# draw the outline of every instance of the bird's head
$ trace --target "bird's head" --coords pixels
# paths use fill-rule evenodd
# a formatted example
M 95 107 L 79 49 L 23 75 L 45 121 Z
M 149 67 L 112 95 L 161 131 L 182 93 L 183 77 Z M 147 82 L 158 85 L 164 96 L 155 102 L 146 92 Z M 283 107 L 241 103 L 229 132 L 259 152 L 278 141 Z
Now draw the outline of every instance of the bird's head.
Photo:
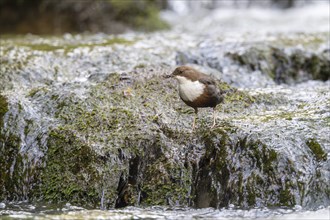
M 185 76 L 188 72 L 192 70 L 192 68 L 187 66 L 182 66 L 178 67 L 173 71 L 171 75 L 173 76 L 171 77 L 181 76 Z
M 187 77 L 188 74 L 189 76 L 189 72 L 194 70 L 190 67 L 186 66 L 180 66 L 176 68 L 170 75 L 166 75 L 165 78 L 177 78 L 181 76 L 182 77 Z

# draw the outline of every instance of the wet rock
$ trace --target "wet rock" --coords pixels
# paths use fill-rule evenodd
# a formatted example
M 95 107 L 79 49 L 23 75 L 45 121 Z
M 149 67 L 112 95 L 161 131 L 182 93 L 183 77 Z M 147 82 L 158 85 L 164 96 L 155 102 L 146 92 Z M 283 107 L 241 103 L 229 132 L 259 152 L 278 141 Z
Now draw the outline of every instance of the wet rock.
M 5 78 L 1 81 L 0 110 L 0 169 L 1 175 L 0 200 L 11 200 L 50 201 L 55 203 L 68 202 L 75 205 L 106 208 L 113 207 L 156 205 L 207 207 L 211 206 L 217 208 L 232 205 L 236 207 L 291 206 L 299 205 L 312 208 L 329 203 L 329 158 L 330 146 L 328 138 L 329 114 L 328 82 L 312 81 L 296 84 L 300 76 L 287 76 L 283 66 L 290 65 L 289 70 L 298 69 L 315 53 L 317 61 L 323 64 L 304 69 L 307 79 L 316 73 L 315 77 L 323 75 L 327 60 L 322 61 L 320 53 L 302 50 L 290 53 L 276 46 L 268 47 L 252 43 L 240 44 L 220 43 L 212 49 L 206 41 L 195 45 L 194 40 L 184 36 L 155 34 L 150 37 L 122 36 L 125 40 L 107 45 L 101 43 L 110 39 L 105 36 L 75 37 L 82 43 L 67 51 L 62 46 L 71 43 L 62 38 L 52 40 L 34 37 L 29 43 L 44 42 L 57 45 L 55 49 L 39 51 L 29 47 L 16 45 L 17 41 L 8 41 L 2 53 L 7 54 L 5 67 L 0 73 Z M 178 98 L 176 82 L 162 77 L 174 70 L 176 51 L 190 51 L 182 57 L 177 56 L 178 64 L 187 62 L 221 80 L 218 84 L 220 89 L 226 92 L 225 102 L 217 107 L 217 127 L 212 131 L 209 127 L 212 121 L 209 109 L 200 109 L 197 132 L 191 133 L 193 110 L 183 104 Z M 279 79 L 288 80 L 283 85 L 274 84 L 275 68 L 279 68 Z M 274 50 L 283 60 L 274 58 Z M 95 42 L 89 48 L 88 42 Z M 24 64 L 17 67 L 16 62 Z M 291 53 L 295 55 L 294 62 Z
M 201 44 L 196 50 L 182 51 L 178 52 L 176 58 L 177 65 L 188 64 L 197 64 L 214 68 L 221 72 L 220 78 L 224 79 L 228 83 L 232 84 L 239 87 L 263 87 L 273 85 L 275 83 L 279 84 L 284 83 L 291 84 L 303 82 L 313 79 L 327 81 L 330 76 L 330 59 L 328 53 L 323 48 L 324 44 L 315 43 L 319 49 L 317 50 L 311 50 L 307 48 L 288 47 L 285 42 L 276 42 L 278 43 L 269 42 L 232 43 L 217 41 L 209 41 Z

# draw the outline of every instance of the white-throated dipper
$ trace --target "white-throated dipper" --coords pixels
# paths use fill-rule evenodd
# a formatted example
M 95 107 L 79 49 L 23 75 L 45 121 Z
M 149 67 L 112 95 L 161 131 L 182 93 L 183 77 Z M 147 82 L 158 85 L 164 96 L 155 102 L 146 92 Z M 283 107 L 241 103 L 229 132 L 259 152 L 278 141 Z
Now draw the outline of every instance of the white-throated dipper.
M 198 113 L 198 108 L 204 108 L 209 107 L 213 108 L 213 125 L 210 127 L 212 128 L 216 125 L 215 115 L 215 109 L 217 105 L 223 101 L 223 97 L 221 93 L 216 84 L 215 80 L 211 77 L 191 67 L 187 66 L 180 66 L 175 69 L 171 75 L 166 76 L 167 78 L 172 77 L 178 80 L 179 86 L 179 95 L 183 102 L 195 110 L 195 116 L 193 120 L 193 131 L 195 128 L 197 115 Z

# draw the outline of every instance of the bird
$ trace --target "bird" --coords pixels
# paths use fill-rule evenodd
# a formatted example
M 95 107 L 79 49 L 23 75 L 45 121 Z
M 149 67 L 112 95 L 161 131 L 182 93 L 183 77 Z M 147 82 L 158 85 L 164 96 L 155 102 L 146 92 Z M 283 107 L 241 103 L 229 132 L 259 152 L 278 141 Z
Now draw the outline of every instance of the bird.
M 212 77 L 193 68 L 189 66 L 184 65 L 176 68 L 171 74 L 166 76 L 166 78 L 174 78 L 178 81 L 178 85 L 179 95 L 182 101 L 187 105 L 193 108 L 195 112 L 195 115 L 193 119 L 192 130 L 194 130 L 196 126 L 196 119 L 198 116 L 198 108 L 206 108 L 208 107 L 213 108 L 213 123 L 211 127 L 212 129 L 216 125 L 215 110 L 217 105 L 221 103 L 224 99 L 221 92 L 217 86 L 216 81 Z

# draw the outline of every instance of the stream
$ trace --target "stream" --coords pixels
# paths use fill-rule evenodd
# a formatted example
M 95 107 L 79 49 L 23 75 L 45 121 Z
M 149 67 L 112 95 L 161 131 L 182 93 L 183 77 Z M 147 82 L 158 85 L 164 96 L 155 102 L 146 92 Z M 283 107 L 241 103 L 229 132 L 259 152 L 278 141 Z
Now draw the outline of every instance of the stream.
M 0 175 L 0 219 L 258 219 L 326 219 L 330 220 L 330 42 L 329 3 L 325 1 L 285 10 L 257 8 L 239 9 L 225 8 L 212 10 L 202 9 L 188 13 L 189 7 L 179 1 L 171 1 L 176 11 L 164 11 L 161 16 L 172 25 L 172 29 L 153 33 L 131 32 L 119 35 L 93 34 L 68 34 L 45 37 L 32 35 L 18 36 L 1 36 L 0 53 Z M 197 133 L 190 132 L 193 111 L 179 101 L 175 82 L 163 79 L 178 65 L 190 65 L 219 79 L 219 87 L 227 92 L 226 99 L 217 109 L 218 127 L 210 132 L 211 115 L 208 109 L 200 110 Z

